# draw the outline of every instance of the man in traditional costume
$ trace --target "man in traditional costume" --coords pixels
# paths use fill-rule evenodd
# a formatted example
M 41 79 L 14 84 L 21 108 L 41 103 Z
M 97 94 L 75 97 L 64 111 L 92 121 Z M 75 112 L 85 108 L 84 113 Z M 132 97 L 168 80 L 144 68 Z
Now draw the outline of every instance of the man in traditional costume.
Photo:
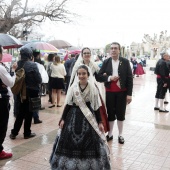
M 161 56 L 162 58 L 157 62 L 155 70 L 155 74 L 157 75 L 157 89 L 155 97 L 155 105 L 154 110 L 159 110 L 159 112 L 163 112 L 165 113 L 170 112 L 164 108 L 164 104 L 165 94 L 167 90 L 168 86 L 169 70 L 167 63 L 167 62 L 169 59 L 169 54 L 167 53 L 162 53 Z M 158 105 L 160 101 L 160 108 Z
M 120 56 L 120 52 L 121 48 L 119 43 L 115 42 L 114 42 L 112 43 L 111 44 L 110 51 L 110 55 L 111 57 L 105 60 L 104 61 L 102 66 L 98 74 L 98 78 L 97 81 L 104 82 L 105 82 L 106 94 L 106 104 L 110 129 L 107 136 L 107 141 L 109 141 L 113 139 L 113 128 L 115 120 L 117 119 L 117 123 L 119 132 L 118 141 L 120 144 L 124 144 L 124 139 L 122 135 L 123 131 L 123 122 L 125 118 L 126 105 L 130 103 L 132 99 L 133 78 L 131 69 L 129 61 L 127 59 Z

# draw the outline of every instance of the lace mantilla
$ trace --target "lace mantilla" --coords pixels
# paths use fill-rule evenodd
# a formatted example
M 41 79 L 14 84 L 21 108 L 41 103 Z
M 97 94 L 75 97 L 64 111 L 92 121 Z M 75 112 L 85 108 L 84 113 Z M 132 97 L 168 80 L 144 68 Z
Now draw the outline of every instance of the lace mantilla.
M 100 100 L 98 91 L 95 86 L 91 86 L 89 82 L 88 85 L 84 91 L 82 92 L 80 91 L 82 97 L 85 101 L 86 102 L 90 102 L 92 107 L 95 111 L 101 106 L 101 102 Z M 73 89 L 77 86 L 79 86 L 78 83 L 77 84 L 73 84 L 70 88 L 68 93 L 67 94 L 67 99 L 66 104 L 73 105 L 73 103 L 77 102 L 76 101 L 75 97 L 73 93 Z

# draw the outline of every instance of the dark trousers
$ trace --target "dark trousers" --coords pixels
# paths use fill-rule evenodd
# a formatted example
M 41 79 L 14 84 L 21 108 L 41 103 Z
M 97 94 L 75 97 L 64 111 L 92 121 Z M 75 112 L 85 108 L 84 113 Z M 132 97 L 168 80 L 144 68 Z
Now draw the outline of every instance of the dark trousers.
M 46 92 L 46 85 L 47 84 L 43 83 L 41 85 L 40 91 L 41 95 L 44 94 L 45 96 Z
M 0 153 L 3 149 L 3 146 L 2 145 L 6 136 L 7 129 L 8 125 L 9 113 L 9 98 L 0 98 Z
M 167 87 L 163 87 L 164 84 L 162 79 L 161 78 L 157 78 L 157 89 L 156 93 L 155 98 L 162 99 L 166 98 L 165 97 L 165 93 L 167 92 Z
M 17 95 L 13 95 L 14 101 L 14 116 L 16 117 L 19 111 L 19 103 L 17 99 Z
M 49 76 L 48 88 L 49 98 L 49 102 L 53 103 L 52 102 L 52 77 Z
M 69 86 L 71 76 L 67 76 L 65 77 L 66 79 L 66 93 L 67 95 L 67 91 Z
M 34 110 L 33 115 L 34 120 L 39 120 L 39 111 L 35 111 Z
M 22 102 L 21 102 L 19 94 L 17 97 L 18 97 L 18 101 L 20 102 L 19 111 L 19 112 L 16 118 L 13 129 L 12 128 L 11 133 L 14 135 L 18 135 L 19 132 L 22 125 L 24 119 L 24 136 L 29 136 L 31 133 L 31 124 L 32 120 L 33 112 L 30 112 L 29 109 L 29 97 L 38 97 L 38 95 L 39 91 L 35 90 L 27 90 L 27 99 Z
M 106 92 L 106 104 L 108 116 L 108 121 L 113 121 L 117 119 L 117 120 L 121 121 L 125 120 L 126 103 L 127 93 L 125 92 Z

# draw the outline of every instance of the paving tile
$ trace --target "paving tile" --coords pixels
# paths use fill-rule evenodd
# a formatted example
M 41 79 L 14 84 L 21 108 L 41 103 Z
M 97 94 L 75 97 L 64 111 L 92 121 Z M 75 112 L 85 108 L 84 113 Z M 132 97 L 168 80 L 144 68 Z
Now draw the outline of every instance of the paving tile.
M 162 166 L 164 163 L 166 159 L 166 157 L 157 156 L 149 154 L 142 153 L 136 160 L 136 161 L 141 162 L 147 164 L 159 166 Z
M 125 145 L 118 144 L 118 131 L 116 123 L 115 124 L 113 132 L 113 140 L 108 143 L 111 151 L 111 158 L 112 170 L 170 170 L 170 113 L 163 114 L 153 110 L 154 106 L 154 98 L 156 90 L 156 79 L 154 74 L 146 67 L 146 75 L 135 78 L 134 79 L 133 99 L 131 104 L 127 106 L 126 115 L 126 120 L 124 124 L 124 131 Z M 18 136 L 15 140 L 11 140 L 9 136 L 15 120 L 12 109 L 11 110 L 9 120 L 7 135 L 4 144 L 5 151 L 12 151 L 14 156 L 8 160 L 0 160 L 0 170 L 50 170 L 49 159 L 58 128 L 58 123 L 62 114 L 63 108 L 48 108 L 49 105 L 48 100 L 48 95 L 42 98 L 43 107 L 44 105 L 46 109 L 39 112 L 40 119 L 44 122 L 41 124 L 34 124 L 32 121 L 32 132 L 36 132 L 37 136 L 27 140 L 23 139 L 23 126 L 21 129 Z M 65 95 L 62 95 L 61 103 L 64 105 Z M 170 104 L 166 106 L 169 111 L 170 109 Z M 11 99 L 11 105 L 13 105 L 13 101 Z

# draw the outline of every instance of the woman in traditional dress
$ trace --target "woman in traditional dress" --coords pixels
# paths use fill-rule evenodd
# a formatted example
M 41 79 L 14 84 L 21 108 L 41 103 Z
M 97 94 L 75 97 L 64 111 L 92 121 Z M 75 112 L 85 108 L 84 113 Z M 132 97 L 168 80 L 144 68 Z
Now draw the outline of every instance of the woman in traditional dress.
M 136 59 L 137 65 L 136 69 L 134 71 L 134 75 L 136 75 L 136 77 L 140 77 L 138 76 L 141 75 L 145 74 L 145 72 L 143 68 L 141 59 Z
M 111 168 L 108 153 L 108 148 L 106 138 L 104 132 L 104 128 L 101 121 L 100 113 L 99 109 L 101 105 L 99 96 L 98 91 L 95 86 L 92 78 L 90 69 L 84 65 L 78 66 L 78 68 L 74 82 L 71 86 L 67 94 L 66 101 L 66 105 L 59 125 L 62 130 L 60 136 L 57 137 L 54 145 L 52 154 L 50 159 L 51 169 L 54 170 L 111 170 Z
M 88 66 L 90 68 L 94 78 L 95 84 L 98 87 L 100 98 L 102 105 L 100 108 L 101 117 L 102 119 L 105 131 L 106 132 L 110 131 L 109 130 L 109 124 L 107 119 L 107 115 L 105 105 L 105 88 L 103 83 L 96 82 L 96 81 L 98 77 L 98 73 L 100 68 L 98 66 L 94 61 L 92 58 L 91 53 L 91 52 L 90 48 L 86 47 L 82 49 L 80 54 L 72 70 L 72 72 L 70 80 L 70 86 L 73 82 L 76 74 L 76 72 L 79 66 L 83 64 Z

